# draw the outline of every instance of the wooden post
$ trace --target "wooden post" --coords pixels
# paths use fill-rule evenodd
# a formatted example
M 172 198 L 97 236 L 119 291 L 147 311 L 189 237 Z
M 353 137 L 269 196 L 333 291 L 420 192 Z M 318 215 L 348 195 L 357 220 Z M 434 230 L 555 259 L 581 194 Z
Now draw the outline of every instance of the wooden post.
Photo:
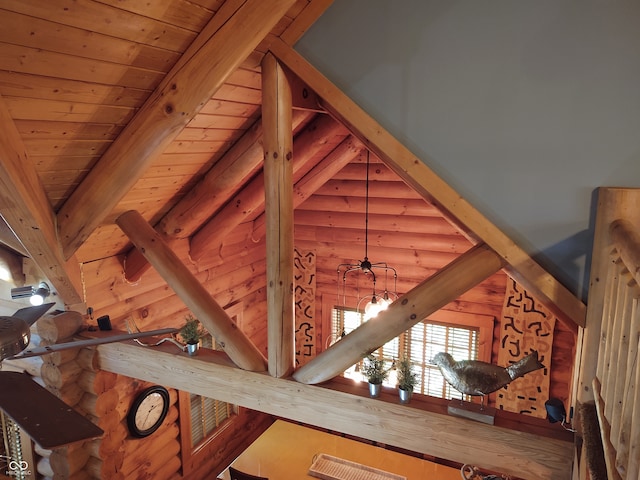
M 262 63 L 262 87 L 263 95 L 262 116 L 264 136 L 264 172 L 266 231 L 267 305 L 269 373 L 276 378 L 290 375 L 293 370 L 295 358 L 294 345 L 293 248 L 293 192 L 292 175 L 293 171 L 292 96 L 288 81 L 282 68 L 272 54 L 266 53 Z
M 295 372 L 293 376 L 295 380 L 308 384 L 314 384 L 326 381 L 340 374 L 369 353 L 408 329 L 502 268 L 504 261 L 499 255 L 484 244 L 476 246 L 427 279 L 389 306 L 387 310 L 379 313 L 377 317 L 366 322 Z
M 240 368 L 253 371 L 266 371 L 266 361 L 260 352 L 247 337 L 240 331 L 231 319 L 209 294 L 196 278 L 167 245 L 162 238 L 144 219 L 137 211 L 128 211 L 119 216 L 116 222 L 133 243 L 145 256 L 167 283 L 222 346 L 233 362 Z

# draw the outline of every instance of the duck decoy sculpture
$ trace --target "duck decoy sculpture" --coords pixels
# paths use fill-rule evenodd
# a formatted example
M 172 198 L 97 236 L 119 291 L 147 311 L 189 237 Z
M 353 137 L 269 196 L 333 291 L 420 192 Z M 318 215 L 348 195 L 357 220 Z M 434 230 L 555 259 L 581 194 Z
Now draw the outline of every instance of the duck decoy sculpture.
M 501 367 L 497 365 L 475 360 L 467 360 L 455 361 L 450 354 L 443 352 L 437 353 L 431 362 L 438 366 L 445 380 L 454 388 L 464 394 L 482 397 L 482 402 L 484 406 L 484 396 L 506 386 L 514 380 L 526 374 L 545 367 L 538 359 L 537 350 L 531 353 L 520 360 L 506 367 Z

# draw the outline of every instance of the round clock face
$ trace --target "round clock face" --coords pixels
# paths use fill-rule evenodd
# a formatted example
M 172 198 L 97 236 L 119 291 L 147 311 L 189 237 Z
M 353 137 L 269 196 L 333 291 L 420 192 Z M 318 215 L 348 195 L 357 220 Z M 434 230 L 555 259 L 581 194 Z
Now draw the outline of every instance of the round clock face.
M 149 388 L 141 393 L 134 402 L 127 418 L 129 429 L 134 436 L 143 437 L 151 434 L 161 425 L 168 411 L 169 405 L 169 396 L 168 391 L 163 387 L 159 386 L 155 386 Z

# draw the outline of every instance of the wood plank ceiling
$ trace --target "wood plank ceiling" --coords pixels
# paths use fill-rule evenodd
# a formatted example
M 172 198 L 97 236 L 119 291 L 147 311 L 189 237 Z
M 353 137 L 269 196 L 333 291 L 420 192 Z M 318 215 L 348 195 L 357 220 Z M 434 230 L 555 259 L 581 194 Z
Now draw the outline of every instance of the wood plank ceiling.
M 262 174 L 261 61 L 268 50 L 279 51 L 291 68 L 297 60 L 293 51 L 286 51 L 330 4 L 330 0 L 186 0 L 137 2 L 133 0 L 1 0 L 0 5 L 0 187 L 1 215 L 25 247 L 21 253 L 9 237 L 3 242 L 10 250 L 31 256 L 68 306 L 83 303 L 81 267 L 102 258 L 124 255 L 127 278 L 135 279 L 149 266 L 114 221 L 127 210 L 136 209 L 172 245 L 194 261 L 204 262 L 232 232 L 238 236 L 237 224 L 246 226 L 240 234 L 251 240 L 264 236 L 264 184 Z M 313 91 L 337 98 L 322 82 L 309 88 L 294 77 L 294 179 L 296 194 L 296 241 L 321 248 L 338 263 L 362 258 L 364 194 L 364 143 L 372 150 L 370 257 L 384 258 L 384 248 L 398 247 L 395 260 L 410 266 L 410 284 L 425 278 L 476 242 L 486 220 L 463 219 L 475 225 L 468 230 L 453 217 L 464 218 L 467 204 L 456 197 L 446 204 L 447 189 L 429 203 L 424 171 L 406 168 L 388 154 L 397 148 L 392 142 L 380 143 L 358 123 L 358 112 L 350 117 L 329 101 L 319 104 Z M 538 289 L 559 296 L 569 318 L 579 323 L 584 306 L 571 300 L 550 276 L 535 275 Z M 504 258 L 510 257 L 527 272 L 535 272 L 522 252 L 488 228 L 495 249 Z M 433 256 L 428 261 L 414 258 L 416 248 Z M 346 247 L 336 253 L 335 244 Z

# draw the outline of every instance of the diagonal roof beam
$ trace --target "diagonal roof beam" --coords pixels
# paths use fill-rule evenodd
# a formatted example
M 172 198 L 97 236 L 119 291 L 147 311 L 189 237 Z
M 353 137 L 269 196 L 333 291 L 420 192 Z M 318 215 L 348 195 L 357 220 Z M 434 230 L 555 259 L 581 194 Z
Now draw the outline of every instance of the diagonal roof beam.
M 507 236 L 410 151 L 310 64 L 291 47 L 276 37 L 270 44 L 271 51 L 284 64 L 323 99 L 323 105 L 327 111 L 341 122 L 388 166 L 425 198 L 433 202 L 468 229 L 474 236 L 488 245 L 507 262 L 505 268 L 511 276 L 542 301 L 563 321 L 571 328 L 585 325 L 586 306 L 563 285 L 536 262 Z
M 350 135 L 294 185 L 294 196 L 293 203 L 294 209 L 299 206 L 344 167 L 360 155 L 364 148 L 361 142 Z M 253 231 L 251 237 L 253 240 L 261 238 L 266 232 L 266 228 L 265 213 L 261 213 L 253 222 Z
M 312 384 L 321 383 L 339 375 L 362 358 L 452 301 L 499 270 L 505 265 L 503 259 L 485 244 L 478 244 L 425 280 L 393 303 L 384 311 L 379 313 L 375 319 L 364 323 L 294 372 L 293 378 L 301 383 Z
M 265 37 L 295 2 L 295 0 L 234 0 L 226 2 L 201 33 L 100 160 L 61 208 L 57 216 L 60 239 L 65 257 L 69 258 L 112 210 L 154 160 L 200 110 L 207 101 Z
M 252 177 L 261 166 L 263 159 L 262 134 L 262 123 L 259 119 L 211 168 L 200 180 L 160 221 L 154 228 L 170 243 L 177 239 L 188 238 L 222 206 L 234 192 L 240 189 L 247 180 Z M 128 281 L 134 282 L 140 279 L 150 266 L 139 250 L 133 248 L 126 256 L 124 264 L 125 276 Z M 311 114 L 307 112 L 294 112 L 293 130 L 308 119 Z
M 39 177 L 31 161 L 27 156 L 25 147 L 18 131 L 10 115 L 4 99 L 0 98 L 0 206 L 3 219 L 13 232 L 28 254 L 53 286 L 64 303 L 70 305 L 82 303 L 80 273 L 77 262 L 73 260 L 67 262 L 63 256 L 61 247 L 58 242 L 55 224 L 55 215 Z
M 190 244 L 190 256 L 196 262 L 212 249 L 218 248 L 227 234 L 260 208 L 264 208 L 265 194 L 264 174 L 262 171 L 244 187 L 240 192 L 227 202 L 225 206 L 197 232 L 192 236 Z M 344 128 L 331 117 L 327 115 L 319 115 L 305 130 L 296 137 L 294 146 L 295 150 L 294 173 L 300 169 L 326 143 L 327 139 L 341 132 L 345 132 Z
M 237 326 L 224 310 L 208 292 L 196 276 L 187 268 L 153 228 L 144 219 L 137 211 L 132 210 L 122 214 L 117 218 L 116 223 L 155 268 L 160 275 L 221 345 L 234 363 L 240 368 L 253 371 L 265 371 L 267 367 L 264 357 L 252 342 Z

